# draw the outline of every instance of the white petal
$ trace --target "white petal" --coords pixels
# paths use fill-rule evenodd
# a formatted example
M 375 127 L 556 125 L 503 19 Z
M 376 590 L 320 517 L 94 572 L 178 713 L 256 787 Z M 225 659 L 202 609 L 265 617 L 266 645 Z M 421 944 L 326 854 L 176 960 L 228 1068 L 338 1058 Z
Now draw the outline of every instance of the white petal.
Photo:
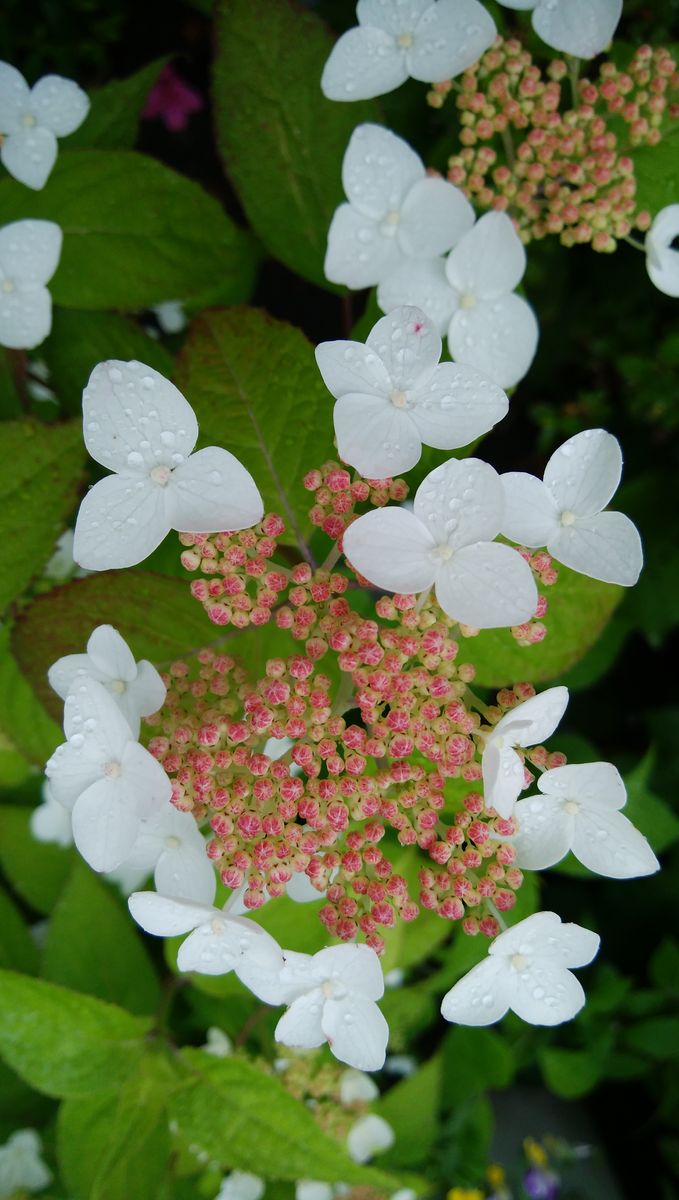
M 218 914 L 208 923 L 199 925 L 182 944 L 177 955 L 177 965 L 181 971 L 195 971 L 202 974 L 221 975 L 237 967 L 254 942 L 264 931 L 247 919 L 226 917 L 222 914 Z
M 275 1003 L 284 1003 L 289 1004 L 300 995 L 315 989 L 322 978 L 321 973 L 314 970 L 314 959 L 312 955 L 285 949 L 284 953 L 284 962 L 277 981 L 278 993 Z
M 328 99 L 336 101 L 353 101 L 372 98 L 389 92 L 398 87 L 408 76 L 404 53 L 392 36 L 383 30 L 369 25 L 349 29 L 337 41 L 325 65 L 321 79 L 321 89 Z
M 451 449 L 464 446 L 488 431 L 505 416 L 508 410 L 508 400 L 503 390 L 473 368 L 454 363 L 442 363 L 436 369 L 430 380 L 421 386 L 412 398 L 413 407 L 408 410 L 425 444 L 440 449 Z
M 517 10 L 530 10 L 535 8 L 543 0 L 501 0 L 502 6 Z
M 297 903 L 308 903 L 320 900 L 325 896 L 325 892 L 319 891 L 313 884 L 308 875 L 304 872 L 296 872 L 286 885 L 286 893 L 290 899 Z
M 50 221 L 27 219 L 5 225 L 0 231 L 0 267 L 6 276 L 26 284 L 46 284 L 55 272 L 59 261 L 63 239 L 61 228 L 56 223 Z
M 509 739 L 513 745 L 527 747 L 540 744 L 552 734 L 561 720 L 567 706 L 569 697 L 568 689 L 563 686 L 557 686 L 533 697 L 512 709 L 495 726 L 493 736 L 502 734 Z
M 572 1019 L 585 1003 L 585 995 L 580 983 L 571 972 L 551 962 L 531 962 L 524 970 L 518 971 L 511 968 L 514 977 L 509 979 L 513 985 L 510 995 L 510 1007 L 523 1020 L 531 1024 L 543 1026 L 553 1026 Z
M 147 476 L 148 470 L 159 464 L 174 467 L 191 453 L 197 439 L 198 427 L 194 412 L 179 390 L 159 372 L 137 361 L 110 360 L 99 364 L 93 370 L 83 393 L 83 422 L 85 443 L 89 453 L 97 462 L 111 470 L 140 472 Z
M 636 583 L 643 565 L 643 552 L 640 536 L 633 522 L 624 514 L 607 511 L 578 521 L 572 525 L 559 528 L 547 543 L 547 548 L 557 561 L 574 570 L 595 579 L 628 587 Z
M 129 682 L 135 678 L 137 671 L 135 659 L 129 647 L 119 632 L 112 625 L 100 625 L 92 632 L 87 644 L 87 652 L 97 670 L 112 679 Z
M 534 615 L 538 600 L 537 590 L 531 570 L 523 558 L 513 549 L 500 543 L 480 542 L 457 550 L 450 561 L 442 564 L 437 575 L 435 588 L 438 602 L 447 614 L 464 624 L 483 629 L 508 627 L 525 623 Z
M 357 1101 L 364 1102 L 370 1102 L 379 1098 L 380 1092 L 373 1079 L 362 1071 L 352 1068 L 342 1073 L 340 1080 L 340 1100 L 343 1105 L 353 1104 Z
M 434 582 L 437 565 L 430 556 L 435 544 L 428 531 L 412 512 L 396 507 L 372 510 L 351 524 L 344 535 L 343 543 L 345 556 L 354 567 L 377 587 L 406 594 L 423 591 Z
M 0 150 L 0 159 L 7 170 L 15 179 L 34 190 L 41 190 L 47 181 L 57 156 L 57 142 L 55 136 L 49 129 L 37 125 L 29 128 L 22 127 L 7 135 Z
M 488 958 L 474 967 L 447 992 L 441 1004 L 441 1013 L 446 1020 L 460 1024 L 478 1026 L 493 1024 L 502 1018 L 508 1010 L 509 1005 L 507 995 L 507 974 L 503 962 Z
M 125 748 L 121 761 L 122 772 L 126 787 L 137 806 L 140 815 L 146 815 L 165 802 L 169 803 L 172 792 L 172 787 L 169 779 L 159 762 L 140 744 L 131 740 Z
M 489 465 L 475 458 L 459 460 L 453 458 L 436 468 L 425 477 L 414 498 L 414 512 L 436 544 L 447 544 L 455 550 L 480 541 L 491 541 L 499 531 L 504 503 L 502 487 L 497 472 Z
M 404 254 L 418 258 L 432 258 L 448 251 L 474 224 L 474 212 L 463 193 L 451 183 L 441 178 L 426 177 L 415 184 L 408 193 L 401 208 L 401 219 L 398 226 L 398 240 Z
M 19 286 L 10 292 L 0 291 L 0 344 L 10 349 L 33 349 L 43 342 L 51 330 L 52 318 L 52 303 L 49 291 L 41 285 L 31 285 L 27 287 Z
M 526 870 L 541 870 L 549 867 L 560 861 L 568 852 L 571 847 L 574 818 L 564 811 L 563 803 L 553 797 L 543 796 L 535 796 L 517 801 L 512 815 L 518 826 L 518 833 L 510 840 L 517 853 L 516 865 Z
M 243 984 L 260 999 L 269 1004 L 280 1004 L 280 975 L 284 962 L 282 951 L 277 942 L 265 931 L 253 921 L 242 920 L 242 924 L 250 927 L 252 933 L 247 946 L 235 968 L 236 974 Z
M 138 713 L 143 716 L 148 716 L 158 711 L 163 705 L 166 695 L 166 688 L 156 668 L 146 660 L 140 660 L 137 666 L 137 673 L 136 677 L 122 696 L 120 700 L 127 700 L 134 705 Z
M 13 66 L 3 60 L 0 64 L 0 129 L 4 133 L 10 133 L 19 128 L 21 118 L 28 110 L 30 99 L 30 90 L 22 74 Z
M 343 284 L 355 290 L 373 286 L 396 268 L 402 260 L 402 255 L 395 237 L 388 237 L 381 234 L 377 221 L 363 215 L 349 204 L 342 204 L 335 210 L 328 233 L 328 241 L 324 267 L 325 277 L 332 282 Z
M 389 1033 L 389 1027 L 378 1006 L 371 1000 L 355 992 L 350 992 L 341 999 L 329 998 L 323 1008 L 322 1027 L 333 1054 L 340 1061 L 360 1070 L 369 1071 L 379 1070 L 384 1064 Z
M 447 259 L 446 272 L 450 284 L 461 293 L 473 296 L 478 300 L 488 300 L 497 299 L 514 291 L 524 274 L 526 265 L 526 252 L 509 217 L 502 212 L 489 212 L 480 218 L 453 249 Z
M 53 798 L 52 793 L 48 790 L 44 801 L 32 811 L 30 819 L 30 830 L 34 838 L 40 842 L 57 844 L 66 847 L 72 844 L 73 840 L 70 812 Z
M 215 876 L 214 869 L 206 854 L 204 845 L 198 847 L 183 841 L 176 847 L 168 847 L 162 851 L 155 866 L 154 882 L 158 892 L 165 896 L 189 899 L 199 903 L 210 904 L 214 897 L 215 887 Z
M 46 763 L 45 770 L 54 799 L 70 811 L 79 796 L 102 776 L 103 762 L 94 758 L 79 744 L 67 742 L 60 745 Z
M 626 802 L 626 789 L 619 772 L 613 764 L 605 762 L 595 762 L 582 764 L 570 764 L 545 771 L 538 779 L 538 787 L 545 795 L 557 797 L 564 801 L 573 801 L 588 808 L 593 807 L 617 810 L 621 809 Z
M 431 319 L 440 335 L 445 333 L 459 301 L 458 294 L 450 287 L 445 274 L 445 260 L 440 258 L 426 260 L 406 259 L 379 283 L 376 300 L 383 312 L 389 312 L 397 306 L 410 305 L 420 308 Z
M 497 31 L 494 23 L 487 11 L 477 0 L 439 0 L 430 5 L 416 26 L 414 42 L 407 55 L 408 71 L 413 78 L 426 82 L 438 82 L 458 75 L 478 60 L 494 41 Z
M 72 810 L 73 838 L 78 851 L 89 865 L 96 871 L 104 872 L 113 870 L 129 855 L 136 839 L 139 827 L 139 817 L 134 804 L 128 796 L 122 779 L 100 779 L 79 796 Z
M 31 110 L 38 119 L 40 124 L 46 127 L 59 137 L 67 136 L 79 128 L 87 115 L 90 107 L 90 102 L 87 96 L 75 82 L 57 75 L 47 75 L 40 79 L 33 87 L 30 98 Z
M 275 1040 L 291 1047 L 314 1048 L 323 1044 L 326 1039 L 321 1023 L 324 998 L 320 988 L 316 988 L 294 1000 L 287 1012 L 280 1018 L 274 1033 Z
M 68 738 L 76 741 L 93 760 L 120 759 L 129 743 L 133 740 L 129 726 L 109 693 L 103 685 L 88 675 L 76 677 L 64 705 L 64 730 Z
M 590 962 L 598 951 L 600 940 L 597 934 L 574 923 L 562 923 L 556 912 L 542 911 L 532 915 L 500 934 L 493 942 L 489 950 L 490 956 L 504 956 L 505 960 L 518 954 L 531 960 L 550 962 L 562 968 L 582 966 Z
M 296 1183 L 295 1192 L 295 1200 L 334 1200 L 335 1192 L 333 1185 L 319 1181 L 307 1180 L 301 1180 Z
M 198 926 L 221 916 L 220 912 L 211 905 L 165 897 L 155 892 L 135 892 L 128 898 L 128 906 L 135 921 L 147 932 L 157 936 L 169 937 L 181 935 L 197 928 Z
M 75 561 L 86 570 L 101 570 L 131 566 L 143 561 L 160 543 L 170 530 L 165 504 L 165 489 L 153 483 L 149 477 L 144 478 L 128 473 L 124 475 L 113 475 L 101 480 L 85 495 L 79 510 L 75 528 L 73 552 Z
M 547 464 L 544 474 L 544 482 L 552 497 L 559 512 L 569 511 L 580 517 L 587 517 L 598 513 L 608 505 L 618 487 L 622 471 L 622 455 L 620 445 L 616 438 L 602 429 L 584 430 L 569 439 L 555 451 Z
M 441 339 L 433 324 L 423 311 L 413 306 L 402 306 L 395 309 L 376 323 L 366 339 L 366 345 L 378 355 L 388 371 L 392 389 L 407 391 L 424 385 L 431 377 L 440 359 L 442 347 Z
M 364 1163 L 373 1157 L 375 1153 L 383 1152 L 394 1144 L 395 1136 L 392 1127 L 379 1115 L 372 1113 L 368 1113 L 357 1121 L 350 1129 L 347 1136 L 347 1148 L 351 1157 L 358 1163 Z
M 237 1170 L 231 1172 L 223 1181 L 215 1200 L 260 1200 L 264 1196 L 266 1185 L 264 1180 L 248 1172 Z
M 432 0 L 387 0 L 358 0 L 356 7 L 356 14 L 360 25 L 371 26 L 382 29 L 395 36 L 412 31 L 422 14 L 430 7 Z
M 384 992 L 384 979 L 379 959 L 374 950 L 365 944 L 359 943 L 328 947 L 316 953 L 313 957 L 313 970 L 322 972 L 324 977 L 342 983 L 347 989 L 361 993 L 371 1001 L 379 1000 Z
M 315 352 L 316 361 L 326 387 L 336 399 L 349 393 L 385 397 L 393 388 L 386 368 L 374 350 L 362 343 L 349 341 L 332 341 L 322 343 L 317 346 Z
M 448 344 L 451 355 L 458 361 L 474 366 L 504 388 L 512 387 L 525 376 L 534 358 L 539 338 L 539 328 L 533 309 L 519 296 L 512 294 L 491 301 L 481 301 L 471 308 L 459 307 L 452 317 L 448 332 Z
M 541 0 L 533 15 L 533 27 L 540 38 L 553 48 L 576 57 L 593 58 L 609 45 L 619 21 L 622 11 L 622 0 L 557 0 L 551 3 Z
M 335 403 L 333 417 L 339 455 L 343 460 L 356 468 L 364 477 L 377 479 L 396 476 L 411 469 L 421 457 L 422 441 L 410 413 L 395 407 L 390 400 L 363 395 L 346 395 Z
M 660 869 L 660 865 L 647 840 L 623 814 L 613 810 L 608 812 L 599 807 L 582 807 L 576 817 L 572 849 L 576 857 L 590 870 L 610 878 L 623 879 L 649 875 Z
M 559 528 L 558 512 L 550 493 L 541 480 L 525 472 L 509 472 L 501 476 L 505 499 L 504 515 L 501 530 L 503 535 L 520 544 L 533 548 L 546 546 L 549 539 Z
M 167 500 L 166 511 L 172 528 L 187 532 L 215 532 L 248 528 L 260 521 L 264 514 L 263 502 L 252 476 L 233 454 L 222 448 L 211 446 L 194 453 L 174 470 L 166 488 Z
M 506 819 L 512 816 L 515 803 L 524 785 L 524 770 L 522 761 L 511 746 L 499 746 L 490 740 L 485 748 L 482 758 L 482 765 L 485 805 L 487 809 L 494 808 L 500 816 Z
M 426 174 L 422 161 L 408 143 L 384 127 L 369 122 L 357 127 L 353 132 L 343 160 L 342 181 L 347 198 L 358 212 L 378 222 L 391 211 L 399 212 L 404 199 L 413 185 Z
M 88 654 L 74 654 L 65 656 L 56 661 L 48 670 L 48 680 L 52 688 L 61 698 L 65 700 L 75 680 L 79 674 L 88 674 L 102 682 L 101 674 L 94 669 Z
M 647 271 L 654 285 L 665 294 L 675 298 L 679 297 L 679 251 L 672 248 L 672 243 L 679 232 L 679 203 L 664 207 L 656 216 L 645 238 Z

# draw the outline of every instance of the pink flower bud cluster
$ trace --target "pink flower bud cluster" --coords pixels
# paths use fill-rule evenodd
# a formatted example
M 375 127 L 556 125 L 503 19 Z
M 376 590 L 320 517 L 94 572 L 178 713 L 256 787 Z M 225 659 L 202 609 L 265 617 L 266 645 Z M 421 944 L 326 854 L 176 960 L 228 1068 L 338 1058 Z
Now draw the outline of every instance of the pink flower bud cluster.
M 428 102 L 441 108 L 446 94 L 454 89 L 461 122 L 461 151 L 450 158 L 448 176 L 478 207 L 509 212 L 524 243 L 553 234 L 566 246 L 589 242 L 596 251 L 609 252 L 634 228 L 647 230 L 651 214 L 637 209 L 634 163 L 628 151 L 638 145 L 655 145 L 662 137 L 664 123 L 679 117 L 679 107 L 671 97 L 679 87 L 676 63 L 666 48 L 639 47 L 625 72 L 611 62 L 602 63 L 597 81 L 579 80 L 577 107 L 564 109 L 562 82 L 567 73 L 566 62 L 554 60 L 543 73 L 518 40 L 498 41 L 459 81 L 436 84 Z

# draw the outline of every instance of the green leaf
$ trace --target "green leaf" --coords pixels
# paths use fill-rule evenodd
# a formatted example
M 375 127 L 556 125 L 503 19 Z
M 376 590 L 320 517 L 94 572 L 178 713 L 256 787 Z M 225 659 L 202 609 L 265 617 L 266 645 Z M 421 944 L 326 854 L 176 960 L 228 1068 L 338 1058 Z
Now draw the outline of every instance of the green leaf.
M 474 663 L 477 669 L 476 684 L 496 688 L 509 685 L 519 679 L 536 683 L 550 681 L 558 677 L 575 665 L 596 641 L 623 596 L 624 588 L 593 580 L 557 564 L 559 577 L 557 583 L 546 590 L 549 606 L 545 620 L 547 634 L 543 642 L 530 647 L 520 647 L 507 629 L 483 631 L 479 636 L 462 644 L 461 657 Z
M 37 971 L 38 953 L 36 944 L 32 938 L 29 930 L 19 911 L 1 887 L 0 889 L 0 968 L 12 968 L 27 974 L 33 974 Z
M 654 952 L 650 960 L 649 969 L 650 978 L 657 987 L 674 992 L 679 991 L 679 944 L 669 937 L 664 939 Z
M 132 1015 L 117 1007 L 44 981 L 30 978 L 7 971 L 0 971 L 0 1055 L 27 1083 L 50 1096 L 70 1097 L 119 1088 L 136 1068 L 143 1049 L 142 1039 L 149 1029 L 151 1022 Z
M 52 220 L 62 227 L 64 240 L 60 263 L 49 288 L 55 303 L 70 308 L 139 310 L 167 300 L 188 300 L 221 284 L 230 284 L 229 299 L 236 303 L 249 295 L 256 263 L 251 239 L 236 228 L 215 200 L 198 185 L 151 158 L 128 150 L 78 150 L 61 152 L 46 187 L 33 193 L 11 178 L 0 183 L 0 223 L 29 217 Z
M 443 1069 L 446 1082 L 446 1104 L 452 1106 L 470 1096 L 490 1090 L 504 1088 L 511 1082 L 515 1068 L 513 1054 L 507 1040 L 494 1030 L 479 1028 L 464 1028 L 456 1027 L 449 1030 L 444 1043 Z
M 136 1013 L 152 1013 L 158 1006 L 160 991 L 157 977 L 129 914 L 111 885 L 107 885 L 83 864 L 78 861 L 55 907 L 49 925 L 43 953 L 41 974 L 49 980 L 117 1004 Z
M 36 841 L 29 830 L 30 809 L 3 804 L 0 808 L 0 864 L 7 878 L 19 897 L 39 912 L 49 914 L 62 890 L 75 860 L 75 852 L 56 845 Z
M 665 206 L 676 202 L 679 191 L 679 130 L 675 129 L 665 135 L 658 145 L 637 148 L 632 151 L 637 185 L 636 196 L 636 204 L 639 209 L 648 209 L 654 215 Z
M 196 411 L 203 441 L 227 446 L 251 471 L 263 496 L 265 510 L 274 509 L 285 519 L 288 529 L 303 535 L 311 528 L 307 515 L 312 499 L 301 483 L 305 472 L 332 456 L 332 401 L 323 384 L 314 359 L 313 350 L 300 331 L 256 309 L 234 308 L 207 312 L 196 320 L 178 360 L 176 380 Z
M 80 425 L 74 422 L 50 425 L 27 419 L 2 423 L 2 435 L 4 468 L 0 477 L 0 538 L 5 547 L 14 549 L 6 554 L 0 584 L 0 612 L 19 595 L 48 559 L 77 499 L 78 479 L 85 458 Z
M 87 118 L 80 128 L 70 135 L 65 147 L 69 150 L 77 148 L 124 149 L 133 147 L 137 139 L 140 115 L 149 93 L 168 59 L 159 57 L 128 78 L 121 80 L 115 80 L 89 93 L 91 105 Z
M 652 1058 L 661 1061 L 679 1058 L 679 1017 L 668 1017 L 653 1018 L 640 1022 L 626 1032 L 625 1041 L 627 1046 Z
M 585 1095 L 595 1087 L 602 1074 L 601 1066 L 592 1052 L 548 1047 L 538 1051 L 538 1058 L 547 1086 L 557 1095 L 567 1099 L 572 1099 Z
M 187 584 L 180 580 L 138 571 L 104 572 L 71 582 L 40 597 L 21 614 L 13 632 L 13 647 L 20 666 L 47 707 L 56 714 L 61 713 L 61 702 L 50 690 L 46 675 L 49 665 L 62 655 L 84 651 L 86 641 L 93 628 L 102 623 L 113 623 L 129 643 L 136 658 L 149 658 L 159 667 L 196 650 L 214 638 L 214 632 L 201 606 L 192 598 Z M 49 629 L 49 640 L 44 634 Z
M 679 819 L 666 802 L 651 791 L 649 784 L 655 761 L 655 754 L 652 749 L 625 778 L 628 798 L 624 813 L 649 841 L 656 852 L 663 851 L 679 839 Z
M 46 713 L 27 680 L 23 677 L 11 652 L 9 644 L 10 630 L 6 627 L 0 629 L 0 694 L 13 697 L 11 705 L 0 705 L 0 733 L 6 749 L 13 748 L 31 762 L 41 767 L 63 738 L 60 727 Z M 49 644 L 46 635 L 46 627 L 43 627 L 39 635 L 49 654 Z M 55 716 L 61 716 L 59 710 L 54 707 Z
M 340 104 L 328 101 L 320 92 L 320 76 L 334 41 L 317 16 L 285 0 L 223 0 L 217 10 L 217 51 L 213 82 L 218 146 L 225 166 L 254 230 L 272 255 L 309 281 L 328 288 L 323 269 L 329 226 L 334 210 L 342 201 L 341 164 L 351 133 L 360 122 L 377 119 L 375 107 L 364 103 Z
M 443 1084 L 442 1059 L 440 1053 L 420 1066 L 415 1072 L 392 1087 L 380 1102 L 376 1110 L 393 1128 L 396 1140 L 385 1159 L 385 1164 L 392 1168 L 416 1168 L 426 1166 L 431 1160 L 431 1154 L 438 1135 L 440 1097 Z
M 4 421 L 21 415 L 21 402 L 16 388 L 13 367 L 12 352 L 0 346 L 0 420 Z

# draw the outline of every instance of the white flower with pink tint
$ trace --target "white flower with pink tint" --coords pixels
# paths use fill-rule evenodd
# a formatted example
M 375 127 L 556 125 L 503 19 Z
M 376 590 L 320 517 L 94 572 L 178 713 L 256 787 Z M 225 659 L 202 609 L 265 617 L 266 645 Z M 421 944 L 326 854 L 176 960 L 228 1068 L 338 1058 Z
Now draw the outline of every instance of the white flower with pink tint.
M 565 711 L 569 697 L 568 688 L 559 685 L 535 696 L 509 710 L 485 737 L 485 744 L 482 757 L 482 768 L 486 809 L 494 808 L 501 817 L 508 818 L 512 815 L 515 803 L 525 784 L 524 764 L 515 747 L 527 748 L 540 744 L 554 732 Z

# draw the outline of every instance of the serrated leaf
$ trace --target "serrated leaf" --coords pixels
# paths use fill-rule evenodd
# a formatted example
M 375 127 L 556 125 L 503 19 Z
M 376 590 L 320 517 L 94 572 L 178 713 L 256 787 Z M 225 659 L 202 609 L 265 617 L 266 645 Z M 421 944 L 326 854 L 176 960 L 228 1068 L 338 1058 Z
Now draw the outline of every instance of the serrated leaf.
M 50 1096 L 72 1097 L 119 1088 L 135 1069 L 143 1049 L 143 1038 L 150 1028 L 150 1022 L 130 1014 L 115 1006 L 56 985 L 3 970 L 0 974 L 0 1055 L 28 1084 Z
M 76 502 L 79 478 L 85 456 L 80 425 L 74 422 L 47 425 L 30 419 L 2 423 L 2 439 L 4 466 L 0 479 L 0 538 L 5 548 L 16 547 L 12 553 L 6 553 L 0 584 L 0 612 L 19 595 L 51 555 L 55 542 L 64 529 L 66 518 Z
M 254 308 L 233 308 L 206 312 L 195 321 L 177 362 L 175 381 L 190 401 L 198 417 L 202 441 L 223 445 L 236 455 L 253 475 L 262 494 L 265 508 L 279 512 L 292 532 L 305 535 L 311 527 L 307 514 L 312 502 L 301 481 L 306 472 L 332 455 L 332 400 L 324 386 L 314 360 L 313 350 L 300 331 Z
M 343 155 L 354 127 L 363 121 L 376 119 L 376 107 L 365 103 L 339 104 L 328 101 L 319 90 L 321 73 L 334 41 L 319 17 L 285 0 L 225 0 L 218 5 L 216 26 L 218 47 L 213 79 L 218 149 L 252 226 L 271 254 L 304 278 L 331 289 L 323 273 L 328 228 L 335 208 L 343 200 L 341 173 Z
M 13 889 L 21 899 L 41 913 L 48 914 L 52 909 L 75 862 L 75 852 L 56 845 L 36 841 L 31 834 L 29 824 L 31 814 L 29 809 L 4 804 L 0 809 L 0 864 Z
M 60 263 L 49 287 L 55 303 L 70 308 L 136 311 L 167 300 L 189 300 L 218 285 L 231 284 L 229 299 L 235 303 L 249 296 L 257 258 L 250 238 L 235 227 L 216 201 L 197 184 L 148 156 L 125 150 L 63 150 L 43 191 L 31 192 L 11 178 L 0 183 L 0 224 L 29 217 L 54 221 L 63 229 L 64 239 Z
M 59 743 L 63 740 L 60 727 L 45 711 L 29 683 L 23 676 L 12 654 L 10 646 L 10 632 L 7 626 L 0 630 L 0 695 L 12 697 L 12 703 L 0 705 L 0 733 L 6 748 L 13 748 L 29 761 L 41 767 Z M 47 642 L 44 626 L 40 632 L 41 643 Z M 54 708 L 55 718 L 60 716 L 59 710 Z
M 29 929 L 19 911 L 1 887 L 0 889 L 0 967 L 13 969 L 28 974 L 33 974 L 37 971 L 38 957 L 37 945 L 32 938 Z
M 139 120 L 147 97 L 168 59 L 159 57 L 126 79 L 112 81 L 99 88 L 89 91 L 90 110 L 85 121 L 69 138 L 67 145 L 68 150 L 77 148 L 124 149 L 133 147 L 137 139 Z

